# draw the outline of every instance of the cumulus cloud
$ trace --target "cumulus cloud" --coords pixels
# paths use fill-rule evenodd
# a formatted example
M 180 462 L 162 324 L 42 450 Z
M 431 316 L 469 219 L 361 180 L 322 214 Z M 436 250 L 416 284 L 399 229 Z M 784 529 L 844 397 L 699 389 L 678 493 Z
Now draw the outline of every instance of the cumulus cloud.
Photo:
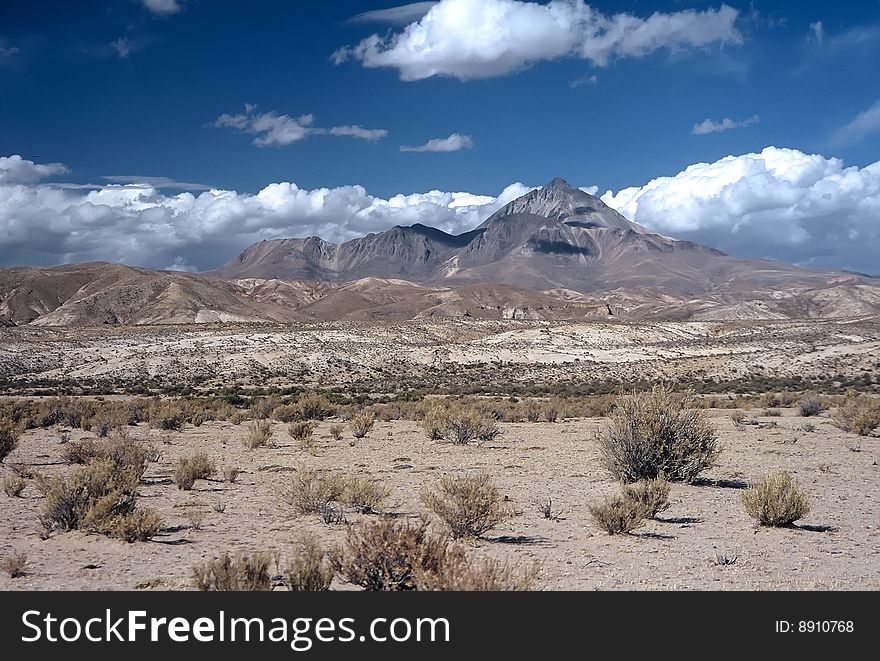
M 257 113 L 255 104 L 245 104 L 245 112 L 232 115 L 224 113 L 210 125 L 216 128 L 231 128 L 238 131 L 255 135 L 253 144 L 259 146 L 286 146 L 302 140 L 311 135 L 320 135 L 347 136 L 372 141 L 382 139 L 388 135 L 388 131 L 383 129 L 368 129 L 355 125 L 340 126 L 327 129 L 314 127 L 314 115 L 307 114 L 294 118 L 287 115 L 279 115 L 274 112 Z
M 746 127 L 759 123 L 760 119 L 757 114 L 747 119 L 740 121 L 736 121 L 729 118 L 725 118 L 720 121 L 716 121 L 711 119 L 707 119 L 700 123 L 693 125 L 692 134 L 697 135 L 704 135 L 723 132 L 734 129 Z
M 660 233 L 709 245 L 737 256 L 775 259 L 809 266 L 843 268 L 872 273 L 879 273 L 877 247 L 880 243 L 880 161 L 864 168 L 846 167 L 840 159 L 802 153 L 798 150 L 769 147 L 760 152 L 722 158 L 716 162 L 694 164 L 674 176 L 657 178 L 642 186 L 606 193 L 601 199 L 630 219 Z
M 61 263 L 94 260 L 109 260 L 158 268 L 205 270 L 218 266 L 254 242 L 267 239 L 316 235 L 337 243 L 399 225 L 422 223 L 456 234 L 473 229 L 498 208 L 532 189 L 518 182 L 493 195 L 434 190 L 379 199 L 358 185 L 305 190 L 290 182 L 272 183 L 254 195 L 226 190 L 187 191 L 170 194 L 147 182 L 72 187 L 41 183 L 40 178 L 64 171 L 58 164 L 38 165 L 16 157 L 0 158 L 0 265 Z M 739 257 L 769 258 L 821 268 L 844 268 L 879 275 L 877 247 L 880 243 L 880 162 L 864 167 L 847 167 L 839 159 L 768 146 L 765 150 L 693 165 L 673 176 L 655 179 L 642 186 L 603 194 L 602 199 L 627 217 L 659 233 L 712 246 Z M 596 187 L 582 188 L 594 195 Z
M 432 139 L 424 144 L 416 146 L 407 146 L 405 145 L 400 147 L 400 152 L 453 152 L 473 148 L 473 141 L 471 136 L 454 133 L 447 137 Z
M 422 17 L 438 2 L 432 1 L 427 2 L 417 2 L 385 9 L 369 11 L 359 14 L 351 18 L 349 22 L 356 23 L 380 23 L 398 25 L 405 25 Z
M 743 37 L 735 25 L 740 12 L 726 5 L 703 11 L 687 10 L 670 13 L 657 12 L 644 19 L 627 13 L 608 15 L 594 9 L 582 0 L 552 0 L 546 4 L 516 0 L 441 0 L 421 18 L 405 27 L 403 31 L 385 36 L 374 34 L 355 45 L 338 49 L 331 57 L 336 64 L 355 59 L 370 68 L 394 68 L 402 80 L 411 81 L 437 76 L 449 76 L 464 80 L 508 74 L 536 62 L 572 57 L 588 60 L 597 66 L 606 66 L 616 58 L 643 57 L 662 49 L 680 50 L 707 47 L 714 44 L 742 43 Z
M 19 155 L 13 155 L 8 157 L 0 157 L 0 184 L 19 184 L 35 182 L 45 178 L 67 172 L 67 168 L 60 163 L 38 164 L 32 161 L 24 159 Z
M 875 133 L 880 132 L 880 101 L 873 104 L 870 108 L 860 113 L 850 122 L 836 131 L 833 137 L 833 142 L 838 145 L 846 145 L 856 143 Z
M 305 190 L 290 182 L 273 183 L 255 194 L 221 190 L 169 194 L 143 181 L 137 184 L 113 184 L 91 187 L 69 187 L 38 183 L 33 176 L 0 179 L 0 265 L 27 264 L 48 264 L 101 260 L 180 270 L 206 270 L 219 266 L 252 243 L 265 239 L 316 235 L 337 243 L 399 225 L 422 223 L 453 233 L 468 231 L 505 204 L 531 189 L 521 184 L 510 185 L 497 195 L 478 195 L 468 192 L 433 191 L 381 198 L 372 196 L 360 185 Z M 1 159 L 5 173 L 8 159 Z M 38 169 L 52 166 L 30 164 Z
M 142 3 L 146 9 L 156 14 L 165 15 L 170 15 L 175 14 L 181 11 L 180 0 L 142 0 Z

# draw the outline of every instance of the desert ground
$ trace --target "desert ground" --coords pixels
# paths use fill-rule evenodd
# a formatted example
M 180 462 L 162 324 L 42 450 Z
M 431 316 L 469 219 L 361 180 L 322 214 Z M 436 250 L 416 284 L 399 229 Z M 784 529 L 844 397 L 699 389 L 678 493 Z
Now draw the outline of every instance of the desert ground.
M 229 385 L 309 384 L 395 393 L 391 386 L 446 391 L 484 382 L 500 393 L 567 382 L 587 390 L 611 372 L 610 392 L 625 382 L 677 378 L 681 387 L 711 384 L 726 408 L 705 409 L 723 447 L 718 462 L 693 484 L 673 483 L 669 508 L 630 534 L 608 535 L 596 525 L 587 508 L 620 489 L 600 462 L 598 439 L 609 419 L 568 409 L 557 422 L 500 422 L 498 438 L 464 445 L 429 439 L 416 420 L 379 418 L 365 438 L 355 439 L 348 428 L 338 440 L 329 431 L 344 420 L 336 416 L 316 423 L 311 448 L 290 437 L 287 424 L 273 420 L 269 445 L 248 449 L 249 421 L 210 420 L 176 430 L 153 429 L 147 422 L 126 426 L 123 434 L 156 450 L 138 487 L 138 506 L 157 510 L 163 521 L 159 534 L 144 543 L 77 531 L 44 533 L 39 519 L 44 499 L 32 478 L 19 498 L 0 494 L 0 559 L 23 552 L 28 564 L 22 576 L 0 575 L 0 590 L 186 589 L 192 587 L 192 566 L 226 552 L 276 551 L 285 559 L 302 533 L 315 534 L 327 550 L 344 543 L 346 522 L 325 523 L 315 514 L 299 515 L 278 495 L 300 470 L 379 479 L 392 492 L 381 513 L 417 522 L 424 515 L 440 534 L 444 525 L 423 506 L 420 496 L 443 476 L 488 473 L 517 514 L 466 546 L 475 558 L 494 558 L 510 567 L 538 568 L 535 590 L 687 589 L 708 590 L 880 590 L 880 439 L 877 431 L 862 437 L 833 425 L 830 410 L 805 419 L 795 404 L 758 406 L 759 390 L 741 401 L 717 385 L 780 378 L 805 387 L 817 384 L 839 393 L 849 388 L 875 392 L 880 356 L 880 324 L 875 320 L 817 322 L 617 324 L 438 322 L 391 326 L 325 325 L 295 328 L 0 329 L 0 360 L 6 392 L 0 403 L 74 387 L 121 385 L 103 400 L 123 402 L 150 399 L 123 392 L 125 384 L 193 385 L 206 391 Z M 793 475 L 810 498 L 811 512 L 789 528 L 760 527 L 746 513 L 740 495 L 753 480 L 782 469 Z M 76 469 L 64 460 L 65 444 L 97 438 L 97 432 L 55 425 L 23 430 L 19 444 L 0 466 L 0 480 L 25 467 L 34 475 L 58 476 Z M 184 492 L 171 479 L 179 459 L 203 450 L 216 462 L 218 474 Z M 228 466 L 241 469 L 236 483 L 224 482 L 219 469 Z M 377 518 L 346 508 L 347 523 Z M 332 589 L 353 589 L 336 576 Z M 552 500 L 551 519 L 540 508 Z
M 344 524 L 324 525 L 316 515 L 295 516 L 277 493 L 294 471 L 307 468 L 380 478 L 392 491 L 388 512 L 417 519 L 423 510 L 418 495 L 443 475 L 486 471 L 520 513 L 475 543 L 475 553 L 517 563 L 537 562 L 541 566 L 537 588 L 552 590 L 639 589 L 880 589 L 880 439 L 843 433 L 824 418 L 801 419 L 787 409 L 782 417 L 761 417 L 761 409 L 747 412 L 759 424 L 734 427 L 729 410 L 711 410 L 709 414 L 725 446 L 719 464 L 694 485 L 674 484 L 670 498 L 671 508 L 630 535 L 608 536 L 592 522 L 586 506 L 617 490 L 617 485 L 599 465 L 594 435 L 604 422 L 600 419 L 503 424 L 500 438 L 475 447 L 428 440 L 416 423 L 403 421 L 378 422 L 366 438 L 333 440 L 327 432 L 331 420 L 318 425 L 314 450 L 305 451 L 285 433 L 285 425 L 275 422 L 274 446 L 248 450 L 242 443 L 247 426 L 215 421 L 178 432 L 160 432 L 141 425 L 131 431 L 131 438 L 148 440 L 161 450 L 159 461 L 149 466 L 140 489 L 140 504 L 159 510 L 166 528 L 150 542 L 132 544 L 99 535 L 66 531 L 41 540 L 39 514 L 42 498 L 32 485 L 18 499 L 1 496 L 0 557 L 23 551 L 29 560 L 27 574 L 16 579 L 0 576 L 1 589 L 181 589 L 190 586 L 191 565 L 226 551 L 288 550 L 299 532 L 312 531 L 330 547 L 344 540 Z M 809 493 L 813 511 L 794 528 L 760 528 L 747 516 L 740 502 L 740 493 L 748 480 L 783 468 L 793 474 Z M 176 459 L 202 448 L 221 464 L 238 466 L 243 472 L 235 485 L 217 479 L 198 482 L 192 491 L 179 491 L 170 478 Z M 6 463 L 25 463 L 49 475 L 71 470 L 61 459 L 58 429 L 30 430 Z M 559 520 L 545 519 L 538 509 L 551 498 Z M 718 563 L 716 554 L 736 561 L 726 566 Z M 800 431 L 812 419 L 816 431 Z M 368 516 L 345 512 L 350 521 Z
M 444 319 L 387 324 L 343 322 L 278 326 L 266 324 L 67 328 L 0 327 L 0 385 L 11 394 L 25 392 L 30 387 L 76 387 L 97 392 L 144 388 L 154 390 L 185 385 L 213 389 L 238 385 L 249 387 L 321 386 L 360 391 L 393 393 L 410 388 L 434 392 L 548 392 L 567 389 L 588 393 L 662 379 L 689 382 L 703 389 L 713 382 L 721 393 L 744 381 L 760 381 L 756 387 L 789 387 L 801 380 L 846 388 L 872 382 L 867 376 L 880 372 L 880 321 L 875 317 L 836 320 L 625 323 L 621 322 L 546 322 Z

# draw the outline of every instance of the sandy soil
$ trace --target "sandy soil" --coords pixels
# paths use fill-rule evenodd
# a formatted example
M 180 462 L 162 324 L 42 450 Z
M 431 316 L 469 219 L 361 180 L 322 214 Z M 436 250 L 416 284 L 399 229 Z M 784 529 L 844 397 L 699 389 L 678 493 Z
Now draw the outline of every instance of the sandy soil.
M 880 438 L 861 438 L 836 430 L 826 418 L 811 418 L 815 432 L 797 430 L 806 421 L 787 410 L 782 418 L 759 418 L 777 427 L 734 427 L 727 411 L 710 411 L 725 447 L 719 463 L 700 485 L 673 485 L 670 509 L 632 535 L 608 536 L 593 525 L 586 506 L 618 489 L 598 465 L 594 433 L 603 420 L 502 424 L 504 435 L 487 445 L 463 447 L 425 439 L 415 422 L 378 422 L 370 435 L 351 446 L 348 437 L 336 442 L 328 435 L 329 421 L 319 424 L 314 454 L 301 451 L 282 425 L 275 422 L 274 447 L 246 451 L 241 442 L 247 428 L 214 421 L 179 433 L 154 431 L 140 425 L 130 435 L 156 444 L 162 459 L 148 467 L 139 504 L 161 511 L 167 530 L 150 542 L 129 544 L 101 536 L 71 532 L 40 539 L 38 518 L 42 499 L 31 484 L 20 499 L 0 495 L 0 559 L 17 550 L 28 554 L 28 574 L 14 580 L 0 575 L 0 589 L 129 589 L 146 586 L 177 589 L 188 587 L 191 565 L 226 550 L 279 550 L 284 556 L 299 531 L 315 531 L 329 546 L 343 540 L 344 526 L 322 524 L 316 516 L 294 517 L 276 492 L 298 466 L 312 467 L 373 476 L 384 480 L 393 490 L 391 511 L 415 518 L 421 511 L 418 494 L 446 473 L 485 470 L 522 513 L 475 544 L 475 552 L 518 562 L 541 562 L 539 588 L 548 590 L 641 589 L 880 589 L 880 470 L 877 465 Z M 792 472 L 812 498 L 812 512 L 793 529 L 759 529 L 745 513 L 739 499 L 744 481 L 781 468 Z M 204 448 L 222 465 L 239 466 L 243 472 L 237 484 L 201 480 L 191 492 L 179 491 L 169 478 L 177 458 Z M 47 473 L 65 472 L 57 429 L 28 431 L 7 462 L 25 462 Z M 550 498 L 563 515 L 558 522 L 543 518 L 537 507 Z M 737 558 L 733 565 L 719 566 L 713 562 L 716 552 Z M 10 474 L 9 466 L 0 466 L 0 475 Z M 73 439 L 89 435 L 74 431 Z M 348 512 L 350 522 L 361 516 Z

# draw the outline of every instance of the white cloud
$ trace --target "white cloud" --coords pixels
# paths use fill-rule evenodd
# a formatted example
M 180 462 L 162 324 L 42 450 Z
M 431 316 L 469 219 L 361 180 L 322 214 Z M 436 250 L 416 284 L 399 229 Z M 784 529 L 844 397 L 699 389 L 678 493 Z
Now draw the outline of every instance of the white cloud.
M 146 9 L 154 13 L 162 15 L 169 15 L 178 13 L 181 9 L 179 0 L 142 0 L 142 3 Z
M 252 144 L 259 146 L 286 146 L 302 140 L 311 135 L 320 135 L 347 136 L 372 141 L 382 139 L 388 135 L 388 131 L 383 129 L 368 129 L 355 125 L 340 126 L 327 129 L 314 127 L 314 115 L 307 114 L 294 118 L 287 115 L 279 115 L 273 112 L 256 113 L 256 104 L 245 104 L 245 112 L 233 115 L 223 113 L 210 125 L 216 128 L 230 128 L 243 132 L 256 135 Z
M 0 184 L 0 265 L 61 263 L 96 260 L 108 260 L 159 268 L 206 270 L 220 265 L 252 243 L 264 239 L 317 235 L 337 243 L 399 225 L 422 223 L 456 234 L 472 229 L 501 206 L 530 190 L 521 184 L 513 184 L 496 196 L 457 192 L 433 191 L 381 198 L 372 196 L 361 185 L 306 190 L 287 182 L 271 184 L 255 194 L 219 190 L 167 194 L 146 183 L 83 188 L 20 182 L 3 178 Z
M 39 165 L 13 157 L 0 160 L 0 265 L 109 260 L 160 268 L 211 269 L 258 240 L 316 235 L 337 243 L 399 225 L 421 223 L 457 234 L 474 228 L 500 207 L 531 189 L 516 182 L 496 196 L 461 192 L 433 191 L 381 198 L 372 196 L 361 185 L 306 190 L 287 182 L 272 184 L 255 194 L 218 190 L 168 194 L 147 183 L 77 188 L 38 183 L 41 177 L 61 172 L 59 164 Z M 770 146 L 762 151 L 693 165 L 674 176 L 655 179 L 642 186 L 604 194 L 601 199 L 630 218 L 660 233 L 712 246 L 739 257 L 766 257 L 818 267 L 841 268 L 879 274 L 880 218 L 880 162 L 864 167 L 845 167 L 841 160 Z
M 703 135 L 724 132 L 729 130 L 751 126 L 760 122 L 760 118 L 757 114 L 747 119 L 740 121 L 735 121 L 729 118 L 725 118 L 720 121 L 707 119 L 700 123 L 694 125 L 692 132 L 693 135 Z
M 655 179 L 643 186 L 605 193 L 601 199 L 632 220 L 661 233 L 702 243 L 741 257 L 765 257 L 820 267 L 837 267 L 876 273 L 880 240 L 880 161 L 864 168 L 846 167 L 840 159 L 805 154 L 797 150 L 768 147 L 761 152 L 727 157 L 715 162 L 694 164 L 674 176 Z
M 32 161 L 24 159 L 19 155 L 13 155 L 8 157 L 0 157 L 0 184 L 19 184 L 35 182 L 45 178 L 67 172 L 67 168 L 59 163 L 37 164 Z
M 357 23 L 381 23 L 397 25 L 405 25 L 422 17 L 438 2 L 432 1 L 427 2 L 417 2 L 395 7 L 379 10 L 368 11 L 357 15 L 350 19 L 350 22 Z
M 20 53 L 20 49 L 16 47 L 12 46 L 7 46 L 3 40 L 0 40 L 0 58 L 7 58 Z
M 586 75 L 579 78 L 569 81 L 569 88 L 575 89 L 587 85 L 594 85 L 598 83 L 598 76 L 594 75 Z
M 860 113 L 850 122 L 836 131 L 833 137 L 833 142 L 838 145 L 846 145 L 856 143 L 875 133 L 880 132 L 880 101 L 873 104 L 869 109 Z
M 815 42 L 820 48 L 823 44 L 825 35 L 823 21 L 818 21 L 810 24 L 811 40 Z
M 588 60 L 597 66 L 605 66 L 617 58 L 646 56 L 662 48 L 677 50 L 707 47 L 714 44 L 742 43 L 743 37 L 735 25 L 740 12 L 726 5 L 703 11 L 687 10 L 670 13 L 655 13 L 644 19 L 625 13 L 607 15 L 595 10 L 582 0 L 552 0 L 547 4 L 514 0 L 441 0 L 418 21 L 410 24 L 401 32 L 383 37 L 375 33 L 354 46 L 338 49 L 331 58 L 338 64 L 348 60 L 358 60 L 367 68 L 396 68 L 402 80 L 412 81 L 437 76 L 451 76 L 464 80 L 508 74 L 536 62 L 572 57 Z
M 400 152 L 453 152 L 473 148 L 473 141 L 471 136 L 454 133 L 447 137 L 432 139 L 422 145 L 416 146 L 407 146 L 405 145 L 400 147 Z
M 347 136 L 370 141 L 376 141 L 387 137 L 388 131 L 384 129 L 366 129 L 358 125 L 345 125 L 343 126 L 334 127 L 329 130 L 329 134 L 335 136 Z
M 124 59 L 128 57 L 132 51 L 132 47 L 128 39 L 124 37 L 121 37 L 114 41 L 109 45 L 115 50 L 120 58 Z
M 180 182 L 167 177 L 155 176 L 131 175 L 114 175 L 112 176 L 105 176 L 101 178 L 112 183 L 121 184 L 128 184 L 136 186 L 149 186 L 159 189 L 172 189 L 190 191 L 207 191 L 213 188 L 204 184 Z M 95 186 L 91 186 L 88 188 L 95 188 Z

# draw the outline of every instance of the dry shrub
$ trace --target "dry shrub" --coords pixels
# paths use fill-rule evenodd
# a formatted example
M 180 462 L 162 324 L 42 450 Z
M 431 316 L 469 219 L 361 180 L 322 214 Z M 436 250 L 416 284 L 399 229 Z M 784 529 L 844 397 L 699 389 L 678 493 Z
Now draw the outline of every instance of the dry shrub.
M 542 412 L 539 403 L 534 400 L 528 400 L 524 407 L 524 416 L 528 422 L 536 422 L 540 421 Z
M 258 419 L 251 422 L 247 435 L 244 440 L 244 445 L 249 449 L 254 449 L 266 446 L 273 433 L 271 421 L 267 419 Z
M 249 408 L 253 418 L 258 419 L 265 419 L 271 417 L 276 409 L 281 405 L 280 399 L 276 396 L 270 396 L 268 397 L 261 397 L 254 400 L 251 404 Z
M 334 440 L 341 440 L 343 437 L 345 427 L 341 424 L 332 424 L 329 429 L 331 436 Z
M 622 487 L 622 494 L 623 498 L 641 507 L 645 518 L 654 518 L 662 511 L 668 509 L 669 505 L 668 497 L 670 490 L 670 483 L 662 475 L 654 480 L 642 480 Z
M 616 478 L 627 483 L 645 479 L 655 479 L 662 473 L 671 481 L 693 482 L 701 471 L 713 467 L 720 452 L 720 447 L 714 430 L 702 410 L 690 409 L 691 397 L 674 395 L 662 386 L 657 386 L 649 393 L 636 393 L 619 399 L 604 434 L 599 436 L 601 460 L 606 469 Z
M 97 441 L 87 440 L 79 442 L 70 442 L 65 445 L 62 456 L 68 463 L 77 464 L 86 464 L 98 461 L 108 460 L 119 466 L 132 469 L 141 477 L 146 470 L 149 448 L 136 441 L 125 438 L 116 437 Z
M 439 571 L 418 570 L 416 574 L 416 589 L 422 591 L 528 591 L 534 589 L 540 567 L 535 564 L 514 568 L 491 558 L 475 559 L 461 552 L 457 547 L 449 551 Z
M 746 417 L 746 413 L 742 410 L 737 409 L 730 414 L 730 418 L 735 426 L 738 427 L 742 426 L 744 424 Z
M 349 422 L 349 427 L 354 437 L 358 439 L 365 437 L 370 432 L 374 425 L 375 419 L 373 413 L 364 411 L 360 413 L 352 418 Z
M 430 440 L 445 440 L 458 444 L 466 444 L 473 440 L 484 441 L 492 440 L 501 434 L 497 422 L 493 416 L 461 404 L 455 404 L 445 407 L 436 407 L 428 411 L 422 423 L 422 427 Z
M 563 402 L 557 398 L 553 398 L 542 404 L 542 414 L 545 421 L 553 423 L 558 421 L 563 411 Z
M 837 426 L 846 431 L 855 433 L 862 436 L 869 436 L 880 424 L 880 400 L 861 394 L 848 393 L 847 397 L 834 413 L 832 419 Z
M 46 496 L 40 521 L 47 532 L 79 529 L 111 534 L 117 518 L 130 514 L 135 511 L 139 476 L 131 467 L 121 467 L 108 458 L 90 463 L 69 475 L 41 480 L 38 485 Z
M 341 477 L 335 474 L 320 473 L 309 469 L 301 469 L 294 474 L 287 485 L 280 490 L 280 496 L 284 502 L 291 506 L 297 514 L 308 514 L 321 513 L 330 502 L 339 500 L 344 492 L 345 482 Z
M 149 541 L 162 530 L 163 522 L 160 516 L 154 509 L 138 509 L 133 512 L 116 518 L 109 530 L 109 534 L 120 538 L 129 543 L 137 541 Z
M 0 463 L 3 463 L 6 458 L 12 451 L 18 447 L 21 433 L 17 427 L 12 424 L 8 419 L 0 419 Z
M 362 522 L 348 526 L 344 546 L 330 554 L 334 569 L 347 581 L 371 591 L 400 591 L 417 589 L 417 575 L 428 575 L 440 572 L 449 551 L 449 545 L 445 538 L 429 535 L 426 521 L 416 525 L 406 521 L 383 517 L 376 520 Z
M 819 415 L 825 408 L 821 400 L 816 395 L 808 394 L 799 400 L 798 405 L 800 415 L 804 417 L 810 417 Z
M 422 503 L 443 520 L 454 538 L 469 537 L 478 537 L 490 530 L 500 523 L 514 516 L 514 512 L 495 486 L 486 472 L 480 475 L 459 477 L 447 476 L 440 479 L 437 486 L 438 492 L 425 492 L 422 496 Z
M 269 568 L 278 559 L 272 554 L 265 553 L 239 554 L 233 558 L 227 553 L 223 553 L 220 558 L 207 561 L 194 566 L 192 570 L 194 585 L 199 591 L 269 591 L 273 588 Z
M 4 478 L 3 483 L 3 490 L 6 495 L 10 497 L 20 497 L 22 493 L 28 484 L 27 480 L 18 475 L 9 475 Z
M 307 421 L 296 421 L 289 424 L 288 428 L 288 432 L 292 439 L 299 441 L 302 446 L 307 447 L 311 445 L 310 440 L 312 437 L 314 429 L 312 423 Z
M 757 520 L 761 525 L 779 527 L 789 526 L 810 512 L 809 498 L 805 492 L 800 489 L 797 483 L 788 472 L 784 472 L 768 475 L 760 480 L 742 494 L 742 501 L 749 516 Z
M 237 479 L 240 474 L 240 469 L 236 467 L 232 466 L 225 466 L 222 472 L 224 481 L 225 481 L 231 484 L 235 483 Z
M 272 416 L 274 419 L 284 423 L 289 423 L 296 420 L 301 419 L 301 408 L 293 404 L 280 405 L 272 412 Z
M 207 453 L 200 451 L 189 456 L 180 458 L 173 475 L 173 480 L 180 490 L 191 490 L 196 480 L 203 479 L 208 479 L 214 475 L 216 469 L 213 461 L 208 457 Z
M 150 427 L 154 429 L 159 429 L 169 431 L 180 431 L 184 423 L 190 416 L 184 403 L 180 402 L 162 401 L 153 401 L 148 409 L 147 414 Z
M 383 482 L 373 479 L 362 478 L 356 476 L 346 480 L 345 486 L 342 497 L 344 503 L 354 508 L 359 512 L 366 514 L 379 512 L 390 495 L 390 490 Z
M 644 524 L 645 518 L 645 511 L 642 504 L 621 495 L 615 495 L 598 504 L 591 505 L 588 509 L 595 523 L 610 535 L 622 533 L 628 533 Z
M 27 561 L 27 555 L 23 552 L 13 552 L 13 554 L 5 558 L 2 564 L 3 571 L 7 573 L 10 578 L 17 578 L 24 575 L 26 573 Z
M 301 537 L 295 544 L 295 552 L 282 571 L 282 580 L 284 584 L 290 591 L 308 592 L 328 591 L 334 575 L 332 567 L 319 541 L 312 535 Z
M 301 398 L 296 402 L 295 406 L 297 410 L 298 419 L 307 421 L 312 420 L 317 421 L 321 421 L 333 414 L 333 407 L 327 399 L 322 396 L 314 394 L 310 394 Z

